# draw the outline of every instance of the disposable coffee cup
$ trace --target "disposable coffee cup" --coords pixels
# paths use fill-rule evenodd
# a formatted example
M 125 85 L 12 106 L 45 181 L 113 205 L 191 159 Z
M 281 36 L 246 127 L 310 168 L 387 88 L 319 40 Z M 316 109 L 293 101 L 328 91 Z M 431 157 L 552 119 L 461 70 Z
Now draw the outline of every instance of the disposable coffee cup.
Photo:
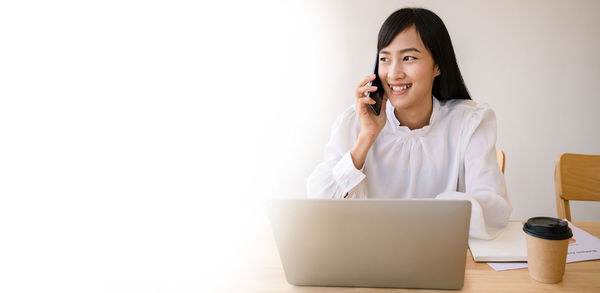
M 546 283 L 557 283 L 561 281 L 564 274 L 569 240 L 573 234 L 566 221 L 550 217 L 532 217 L 523 225 L 523 230 L 526 234 L 527 251 L 528 269 L 530 277 L 539 282 Z

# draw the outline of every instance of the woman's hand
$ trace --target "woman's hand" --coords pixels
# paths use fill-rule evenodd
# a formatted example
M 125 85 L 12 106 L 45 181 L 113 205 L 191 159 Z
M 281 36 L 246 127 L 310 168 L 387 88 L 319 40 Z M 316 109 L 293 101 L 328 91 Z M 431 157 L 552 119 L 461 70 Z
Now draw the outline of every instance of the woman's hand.
M 386 108 L 387 96 L 385 93 L 382 100 L 382 107 L 379 115 L 374 114 L 369 105 L 372 104 L 376 104 L 374 100 L 366 96 L 368 92 L 373 92 L 377 91 L 377 87 L 368 85 L 368 83 L 374 80 L 377 75 L 373 74 L 366 77 L 358 86 L 356 90 L 356 110 L 360 120 L 361 126 L 361 131 L 355 144 L 351 151 L 351 155 L 355 168 L 360 169 L 363 167 L 368 151 L 385 125 L 386 121 Z
M 380 115 L 375 115 L 369 105 L 373 105 L 377 102 L 366 95 L 370 92 L 374 92 L 379 89 L 375 86 L 371 86 L 367 84 L 373 81 L 377 75 L 373 74 L 364 78 L 358 85 L 356 92 L 356 108 L 361 124 L 361 130 L 360 135 L 371 138 L 374 140 L 378 135 L 385 125 L 386 121 L 386 109 L 387 95 L 384 94 Z

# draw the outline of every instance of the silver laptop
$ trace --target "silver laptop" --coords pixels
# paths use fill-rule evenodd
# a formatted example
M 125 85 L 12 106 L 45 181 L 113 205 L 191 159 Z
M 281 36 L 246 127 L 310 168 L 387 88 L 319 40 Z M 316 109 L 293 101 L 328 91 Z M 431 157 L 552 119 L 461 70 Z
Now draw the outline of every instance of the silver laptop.
M 267 201 L 267 210 L 288 283 L 295 285 L 409 288 L 458 289 L 463 287 L 471 206 L 469 201 L 456 200 L 408 199 L 387 200 L 383 199 L 353 200 L 335 200 L 282 199 Z

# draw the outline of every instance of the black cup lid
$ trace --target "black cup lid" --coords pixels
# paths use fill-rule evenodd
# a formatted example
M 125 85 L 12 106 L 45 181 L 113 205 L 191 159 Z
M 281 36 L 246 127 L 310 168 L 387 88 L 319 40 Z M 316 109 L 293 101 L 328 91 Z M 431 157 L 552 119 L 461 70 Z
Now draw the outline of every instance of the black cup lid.
M 570 238 L 573 236 L 572 231 L 568 226 L 568 222 L 556 218 L 548 217 L 532 217 L 524 224 L 523 229 L 524 232 L 532 236 L 544 239 L 555 240 L 561 240 Z

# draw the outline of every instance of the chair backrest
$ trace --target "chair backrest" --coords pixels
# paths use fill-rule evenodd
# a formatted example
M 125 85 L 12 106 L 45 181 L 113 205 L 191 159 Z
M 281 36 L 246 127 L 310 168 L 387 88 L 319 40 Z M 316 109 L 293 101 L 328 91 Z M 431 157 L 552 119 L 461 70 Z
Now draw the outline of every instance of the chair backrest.
M 504 173 L 505 167 L 505 153 L 501 150 L 496 150 L 497 160 L 497 162 L 502 172 L 503 173 Z
M 557 209 L 558 216 L 561 220 L 565 218 L 570 221 L 571 219 L 569 200 L 596 201 L 600 201 L 600 155 L 589 155 L 564 153 L 558 156 L 555 169 L 555 185 Z

